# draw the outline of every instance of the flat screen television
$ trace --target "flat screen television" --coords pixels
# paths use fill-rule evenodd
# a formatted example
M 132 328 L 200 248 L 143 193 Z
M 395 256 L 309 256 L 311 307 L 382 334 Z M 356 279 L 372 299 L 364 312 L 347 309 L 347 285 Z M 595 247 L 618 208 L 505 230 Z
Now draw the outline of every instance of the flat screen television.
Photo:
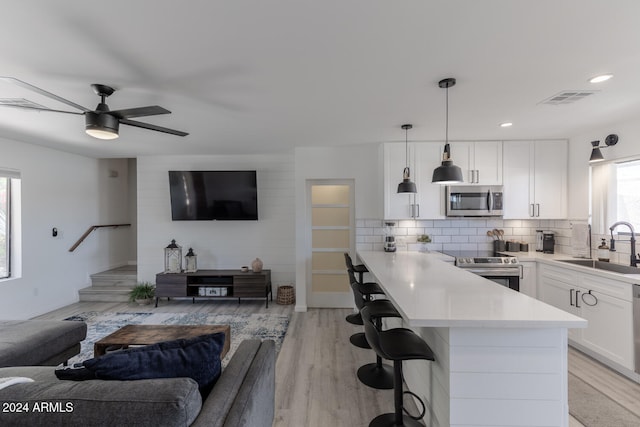
M 256 171 L 235 171 L 169 171 L 170 195 L 172 220 L 177 221 L 220 220 L 258 220 Z

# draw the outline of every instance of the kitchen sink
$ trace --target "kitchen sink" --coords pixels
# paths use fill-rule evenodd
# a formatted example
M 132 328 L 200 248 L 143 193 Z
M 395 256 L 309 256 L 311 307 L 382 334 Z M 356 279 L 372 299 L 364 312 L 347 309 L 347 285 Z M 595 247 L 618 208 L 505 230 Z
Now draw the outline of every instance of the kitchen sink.
M 593 268 L 595 269 L 609 271 L 624 274 L 640 274 L 640 268 L 600 261 L 587 259 L 572 259 L 570 260 L 558 260 L 561 262 Z

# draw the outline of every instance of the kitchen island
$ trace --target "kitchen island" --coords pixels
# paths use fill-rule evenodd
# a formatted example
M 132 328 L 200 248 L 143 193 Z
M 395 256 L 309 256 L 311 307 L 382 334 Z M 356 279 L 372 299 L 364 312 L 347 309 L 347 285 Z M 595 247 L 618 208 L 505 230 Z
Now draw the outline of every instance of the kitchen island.
M 403 326 L 411 328 L 422 336 L 435 352 L 436 362 L 414 361 L 404 362 L 405 382 L 428 406 L 425 422 L 430 426 L 499 425 L 522 426 L 568 426 L 567 379 L 567 328 L 586 328 L 585 320 L 444 262 L 438 254 L 411 252 L 388 253 L 375 251 L 359 251 L 358 256 L 403 316 Z

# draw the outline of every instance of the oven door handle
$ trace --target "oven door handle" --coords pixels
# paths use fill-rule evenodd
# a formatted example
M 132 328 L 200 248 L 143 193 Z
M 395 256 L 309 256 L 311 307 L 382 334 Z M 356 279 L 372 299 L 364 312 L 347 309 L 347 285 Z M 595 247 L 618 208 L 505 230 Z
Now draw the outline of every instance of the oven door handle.
M 503 277 L 508 277 L 519 276 L 519 272 L 512 268 L 464 268 L 462 269 L 480 276 Z

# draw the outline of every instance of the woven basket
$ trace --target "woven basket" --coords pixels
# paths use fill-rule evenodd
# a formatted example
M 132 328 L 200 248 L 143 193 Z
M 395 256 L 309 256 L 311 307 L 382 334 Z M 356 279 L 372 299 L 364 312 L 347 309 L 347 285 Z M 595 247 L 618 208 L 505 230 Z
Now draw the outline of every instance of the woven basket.
M 284 285 L 277 288 L 277 296 L 276 300 L 277 304 L 286 305 L 293 304 L 295 301 L 295 290 L 293 286 L 288 285 Z

